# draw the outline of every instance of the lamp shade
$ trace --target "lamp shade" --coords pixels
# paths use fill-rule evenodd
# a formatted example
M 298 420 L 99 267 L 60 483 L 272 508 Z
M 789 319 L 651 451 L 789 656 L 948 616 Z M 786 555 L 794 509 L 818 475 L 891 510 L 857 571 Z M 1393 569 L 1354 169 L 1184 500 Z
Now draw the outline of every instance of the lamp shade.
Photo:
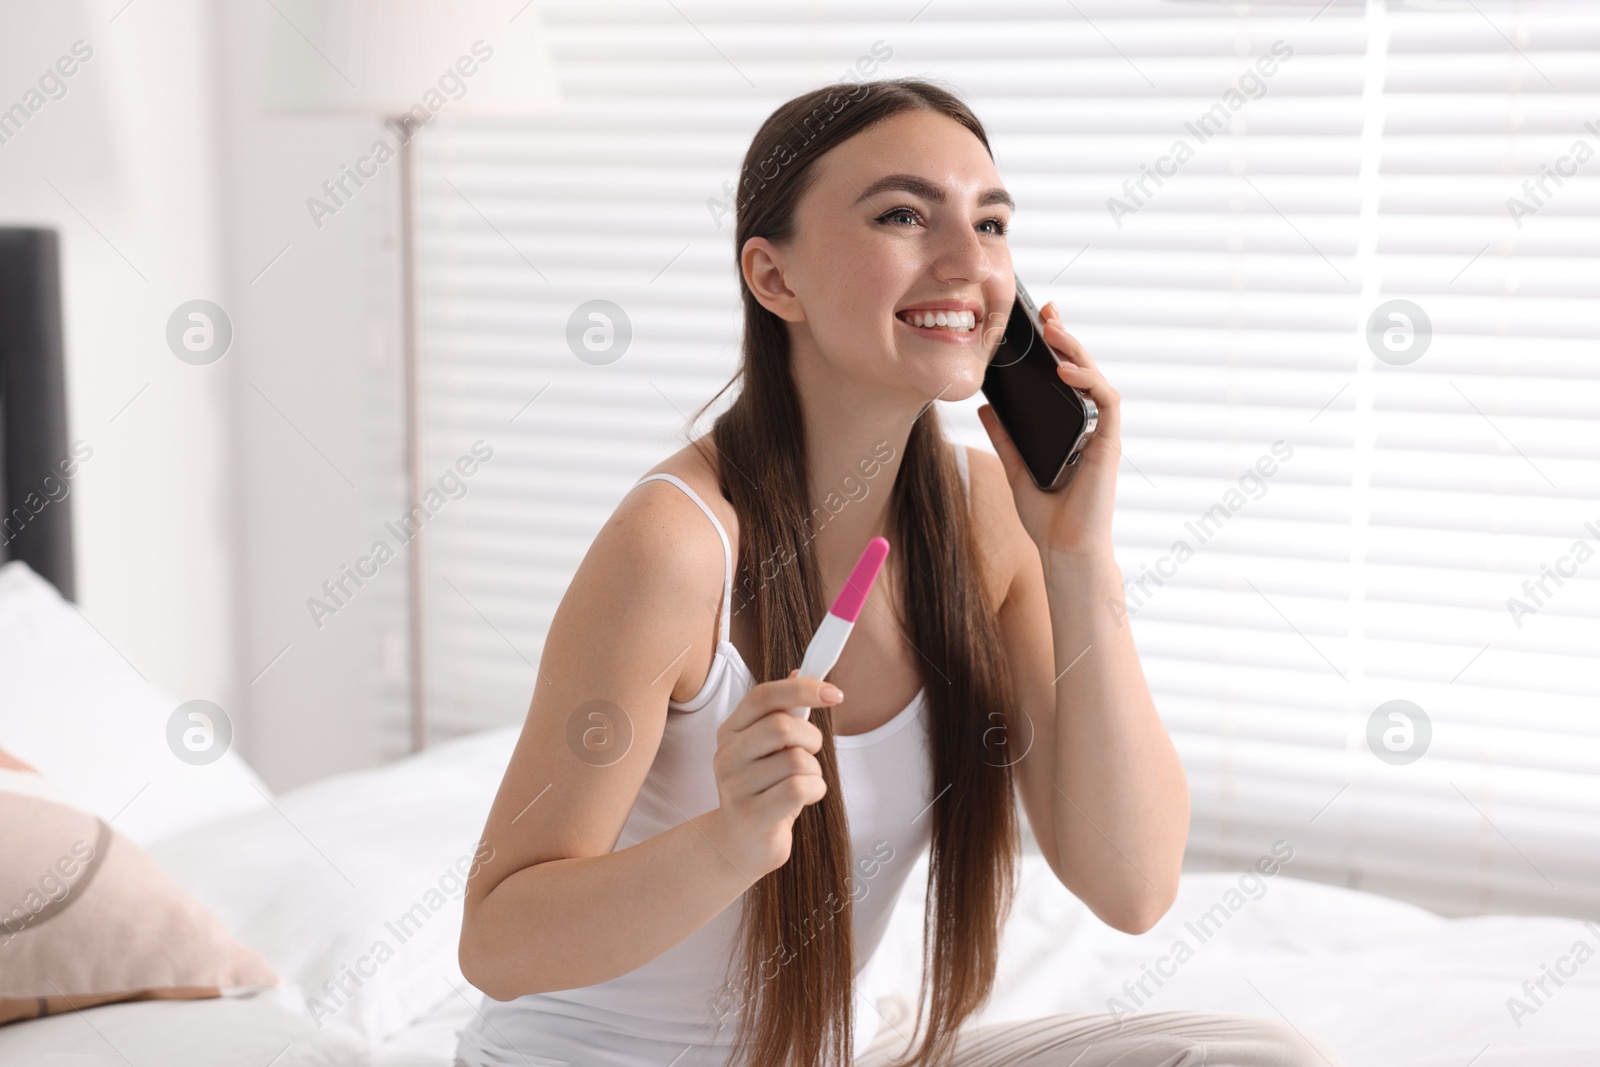
M 532 114 L 556 110 L 562 99 L 536 5 L 526 0 L 274 0 L 267 15 L 269 36 L 264 67 L 264 105 L 268 111 L 387 116 L 403 115 L 419 106 L 451 114 Z

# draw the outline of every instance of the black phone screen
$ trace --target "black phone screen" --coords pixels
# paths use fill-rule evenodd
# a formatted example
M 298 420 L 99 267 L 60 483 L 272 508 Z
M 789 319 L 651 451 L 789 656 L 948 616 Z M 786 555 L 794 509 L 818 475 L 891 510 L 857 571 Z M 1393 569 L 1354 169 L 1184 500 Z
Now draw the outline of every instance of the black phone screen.
M 1085 426 L 1086 412 L 1083 400 L 1074 389 L 1061 380 L 1056 369 L 1058 360 L 1030 319 L 1020 300 L 1015 300 L 1004 335 L 986 369 L 982 391 L 1028 467 L 1035 484 L 1042 489 L 1058 488 Z

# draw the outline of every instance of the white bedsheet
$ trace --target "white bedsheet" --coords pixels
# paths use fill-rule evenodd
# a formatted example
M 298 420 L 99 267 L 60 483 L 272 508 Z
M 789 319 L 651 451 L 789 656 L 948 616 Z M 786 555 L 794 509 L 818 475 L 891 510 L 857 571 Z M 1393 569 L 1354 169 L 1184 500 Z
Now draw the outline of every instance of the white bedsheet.
M 1187 873 L 1174 907 L 1155 929 L 1136 938 L 1106 928 L 1061 887 L 1037 855 L 1027 854 L 995 995 L 978 1023 L 1067 1011 L 1107 1011 L 1109 997 L 1139 1011 L 1197 1009 L 1279 1016 L 1329 1039 L 1351 1067 L 1561 1067 L 1600 1064 L 1600 927 L 1564 919 L 1499 917 L 1451 920 L 1382 897 L 1293 878 L 1293 864 L 1238 897 L 1238 873 Z M 218 822 L 152 848 L 153 856 L 295 982 L 326 974 L 331 946 L 351 937 L 343 883 L 331 889 L 327 862 L 309 850 L 303 831 L 363 888 L 387 868 L 395 873 L 397 902 L 414 898 L 416 878 L 433 879 L 444 860 L 471 849 L 517 732 L 506 728 L 445 745 L 419 759 L 325 782 L 279 797 L 276 804 L 299 828 L 268 812 L 237 816 L 240 833 Z M 262 1067 L 281 1052 L 274 1066 L 370 1062 L 376 1067 L 449 1067 L 457 1029 L 471 1017 L 476 992 L 458 996 L 452 937 L 430 937 L 385 966 L 395 1001 L 351 1008 L 318 1029 L 299 987 L 250 1001 L 129 1004 L 0 1028 L 0 1064 L 147 1063 L 175 1067 Z M 863 977 L 863 991 L 887 1010 L 915 995 L 925 860 L 911 876 L 878 956 Z M 254 893 L 275 905 L 252 919 L 237 883 L 272 876 L 264 857 L 285 858 L 302 849 L 304 868 L 289 863 L 281 884 Z M 408 1003 L 405 1025 L 371 1033 L 359 1019 L 386 1020 Z M 1190 926 L 1210 909 L 1214 919 L 1204 942 Z M 1559 966 L 1573 973 L 1557 986 L 1543 968 Z M 1194 954 L 1178 964 L 1172 949 L 1181 938 Z M 1144 969 L 1159 965 L 1167 974 L 1159 988 Z M 439 913 L 429 922 L 459 922 L 457 911 Z M 1507 1000 L 1516 997 L 1529 1008 L 1514 1017 Z M 1579 962 L 1572 951 L 1580 941 L 1592 955 Z M 367 937 L 370 914 L 354 936 Z M 346 926 L 317 932 L 318 922 Z M 323 881 L 306 883 L 318 865 Z
M 1185 927 L 1238 885 L 1238 874 L 1186 874 L 1172 911 L 1152 931 L 1134 938 L 1102 925 L 1057 883 L 1039 856 L 1028 855 L 993 1000 L 975 1021 L 980 1024 L 1066 1011 L 1106 1011 L 1113 995 L 1129 1003 L 1122 983 L 1137 980 L 1183 937 L 1196 953 L 1159 987 L 1147 977 L 1143 1010 L 1207 1010 L 1279 1017 L 1327 1037 L 1350 1067 L 1594 1067 L 1600 1064 L 1600 957 L 1562 965 L 1577 972 L 1560 986 L 1546 978 L 1542 1007 L 1527 997 L 1521 983 L 1536 980 L 1581 941 L 1600 953 L 1600 935 L 1574 920 L 1510 916 L 1451 920 L 1386 898 L 1279 875 L 1203 944 Z M 918 960 L 924 862 L 912 877 L 868 982 L 884 997 L 897 987 L 914 997 L 911 968 Z M 438 1067 L 449 1064 L 455 1029 L 471 1018 L 470 1006 L 450 1001 L 375 1054 L 374 1067 Z M 1513 1017 L 1506 1000 L 1514 995 L 1535 1010 Z
M 343 1029 L 318 1029 L 305 1014 L 294 991 L 285 989 L 247 997 L 184 1001 L 159 1001 L 113 1004 L 0 1027 L 0 1064 L 10 1067 L 252 1067 L 342 1067 L 367 1062 L 371 1054 L 368 1044 Z

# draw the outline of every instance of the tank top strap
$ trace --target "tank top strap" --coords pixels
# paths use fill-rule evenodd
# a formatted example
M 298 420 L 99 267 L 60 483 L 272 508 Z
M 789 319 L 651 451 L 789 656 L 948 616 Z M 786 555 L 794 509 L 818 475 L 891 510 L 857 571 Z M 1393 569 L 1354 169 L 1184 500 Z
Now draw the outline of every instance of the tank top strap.
M 640 479 L 634 487 L 653 480 L 667 481 L 677 486 L 694 501 L 711 521 L 722 543 L 725 575 L 720 609 L 719 642 L 727 642 L 730 638 L 730 619 L 729 614 L 732 580 L 732 558 L 730 542 L 723 526 L 711 509 L 698 494 L 677 476 L 667 473 L 656 473 Z

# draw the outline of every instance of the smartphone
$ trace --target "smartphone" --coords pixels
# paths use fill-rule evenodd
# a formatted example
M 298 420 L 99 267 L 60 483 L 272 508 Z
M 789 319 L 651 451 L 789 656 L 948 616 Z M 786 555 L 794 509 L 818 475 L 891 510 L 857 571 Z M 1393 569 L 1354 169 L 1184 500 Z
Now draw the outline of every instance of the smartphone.
M 1063 360 L 1045 343 L 1040 313 L 1020 281 L 1003 337 L 990 360 L 981 388 L 993 411 L 1019 451 L 1036 485 L 1043 491 L 1056 491 L 1068 483 L 1073 467 L 1097 427 L 1098 408 L 1088 393 L 1062 382 L 1055 368 Z

